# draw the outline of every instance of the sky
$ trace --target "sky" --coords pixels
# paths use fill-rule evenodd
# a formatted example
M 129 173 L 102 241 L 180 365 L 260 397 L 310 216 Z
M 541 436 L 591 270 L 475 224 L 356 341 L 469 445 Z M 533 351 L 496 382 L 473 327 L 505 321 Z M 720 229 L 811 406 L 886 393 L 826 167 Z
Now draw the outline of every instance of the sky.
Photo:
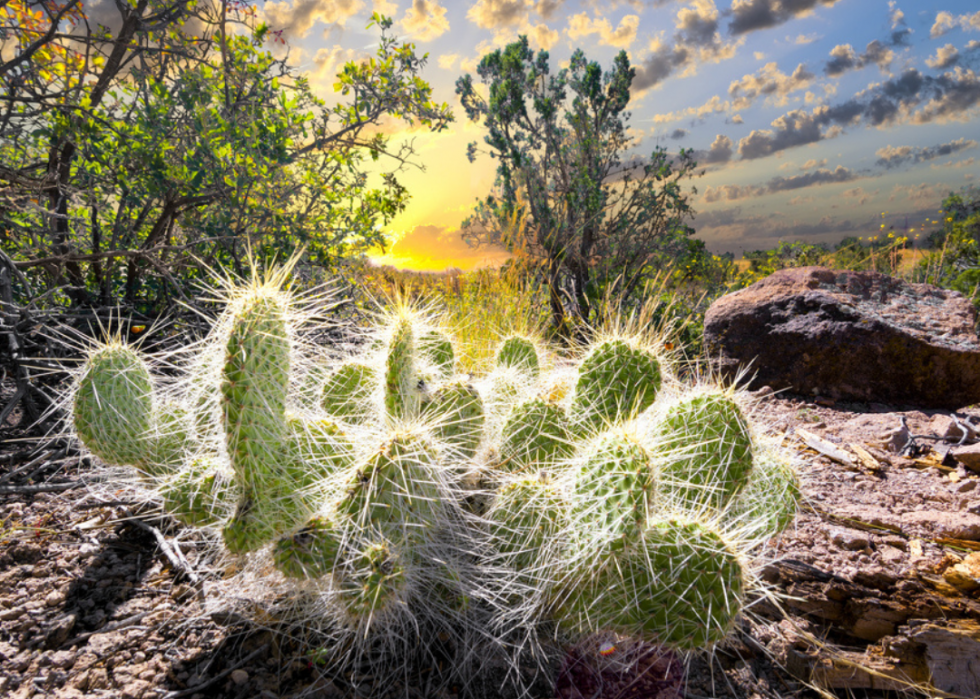
M 288 41 L 290 61 L 308 74 L 315 91 L 332 101 L 333 75 L 347 62 L 373 53 L 378 31 L 365 29 L 373 10 L 394 18 L 395 34 L 429 56 L 422 76 L 432 85 L 434 100 L 451 105 L 457 120 L 440 134 L 398 132 L 394 139 L 413 137 L 424 171 L 412 170 L 401 176 L 413 199 L 386 229 L 393 242 L 375 261 L 415 270 L 468 269 L 505 260 L 504 250 L 470 248 L 460 239 L 459 225 L 492 187 L 496 162 L 484 155 L 471 164 L 466 157 L 467 143 L 483 140 L 483 128 L 467 120 L 454 91 L 457 77 L 474 71 L 482 56 L 526 34 L 533 49 L 548 50 L 554 71 L 578 48 L 607 68 L 622 49 L 636 70 L 631 92 L 629 125 L 640 156 L 657 146 L 693 148 L 706 174 L 691 181 L 695 233 L 714 252 L 742 252 L 775 247 L 780 241 L 836 242 L 849 235 L 868 238 L 890 228 L 915 236 L 939 216 L 939 203 L 948 194 L 980 183 L 980 8 L 975 0 L 910 1 L 906 0 L 531 0 L 281 0 L 257 4 L 263 18 Z

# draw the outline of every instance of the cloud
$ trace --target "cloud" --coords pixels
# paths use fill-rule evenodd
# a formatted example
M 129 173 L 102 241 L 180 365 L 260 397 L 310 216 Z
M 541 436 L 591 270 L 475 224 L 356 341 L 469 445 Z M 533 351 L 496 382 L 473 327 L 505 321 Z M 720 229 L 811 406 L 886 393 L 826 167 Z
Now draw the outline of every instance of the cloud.
M 731 104 L 727 101 L 721 101 L 720 97 L 715 94 L 709 101 L 702 105 L 664 114 L 658 114 L 653 117 L 654 123 L 667 123 L 687 118 L 692 118 L 703 119 L 707 116 L 713 114 L 727 111 L 731 108 Z
M 733 35 L 737 35 L 782 24 L 798 16 L 804 16 L 810 13 L 817 6 L 833 7 L 839 0 L 734 0 L 731 9 L 732 19 L 729 25 L 729 29 Z
M 813 196 L 805 196 L 799 195 L 789 199 L 787 203 L 791 206 L 797 206 L 806 203 L 810 203 L 814 201 Z
M 943 169 L 941 168 L 960 169 L 969 167 L 973 167 L 976 160 L 973 156 L 964 160 L 940 164 L 931 164 L 930 169 Z
M 454 53 L 452 54 L 443 54 L 438 57 L 438 61 L 439 67 L 447 70 L 451 69 L 459 57 L 459 53 Z
M 835 46 L 830 52 L 831 60 L 824 65 L 824 72 L 828 75 L 833 77 L 840 75 L 849 70 L 862 68 L 870 64 L 875 64 L 883 72 L 887 71 L 894 57 L 894 52 L 878 40 L 873 40 L 867 44 L 865 52 L 858 55 L 850 44 L 843 44 Z
M 538 0 L 535 4 L 534 8 L 536 13 L 545 20 L 551 20 L 564 3 L 566 0 Z
M 824 158 L 819 160 L 815 159 L 810 159 L 804 162 L 803 164 L 799 169 L 803 171 L 809 170 L 815 168 L 819 168 L 825 166 L 828 162 L 826 158 Z
M 364 55 L 352 49 L 345 49 L 336 45 L 330 48 L 320 48 L 313 57 L 313 69 L 307 72 L 312 89 L 319 95 L 323 97 L 329 97 L 335 95 L 332 86 L 336 81 L 336 76 L 348 61 L 357 61 L 363 59 Z
M 856 187 L 842 191 L 842 196 L 847 199 L 856 199 L 859 206 L 862 206 L 870 201 L 875 196 L 879 193 L 880 189 L 873 192 L 867 192 L 861 187 Z
M 967 14 L 956 16 L 947 11 L 940 11 L 937 15 L 934 23 L 930 31 L 930 38 L 938 38 L 958 26 L 966 30 L 980 30 L 980 12 L 971 15 Z
M 738 153 L 742 159 L 749 160 L 767 156 L 788 148 L 814 143 L 823 139 L 820 121 L 812 114 L 802 110 L 793 110 L 771 122 L 772 130 L 754 130 L 739 142 Z
M 806 45 L 812 43 L 818 39 L 818 35 L 814 33 L 815 34 L 805 35 L 801 34 L 797 35 L 793 41 L 794 45 Z
M 945 46 L 937 48 L 936 57 L 926 58 L 925 63 L 930 67 L 936 69 L 944 69 L 952 66 L 959 60 L 959 51 L 951 44 L 946 44 Z
M 787 104 L 787 96 L 794 91 L 804 89 L 810 85 L 815 76 L 807 70 L 804 64 L 800 63 L 790 76 L 779 72 L 776 62 L 769 62 L 755 74 L 747 74 L 740 80 L 732 82 L 729 87 L 729 94 L 734 100 L 733 104 L 735 109 L 745 109 L 761 96 L 767 97 L 775 104 L 781 106 Z
M 914 69 L 907 70 L 901 76 L 871 86 L 851 99 L 833 106 L 819 106 L 811 112 L 793 110 L 773 121 L 770 129 L 754 130 L 739 142 L 738 152 L 743 159 L 753 159 L 771 155 L 785 149 L 817 142 L 837 135 L 842 128 L 860 123 L 882 128 L 896 123 L 924 124 L 932 122 L 967 121 L 980 101 L 980 80 L 972 71 L 957 67 L 952 71 L 936 77 L 925 75 Z
M 802 174 L 788 177 L 777 176 L 771 179 L 764 185 L 724 185 L 717 187 L 709 187 L 705 192 L 704 199 L 706 203 L 714 203 L 718 201 L 732 201 L 827 184 L 834 184 L 852 181 L 858 177 L 854 172 L 847 168 L 839 165 L 834 170 L 820 169 Z
M 526 0 L 479 0 L 469 8 L 467 18 L 482 28 L 494 30 L 505 27 L 519 26 L 525 22 L 528 14 Z
M 434 0 L 412 0 L 412 3 L 401 22 L 406 31 L 415 39 L 422 42 L 430 41 L 442 35 L 451 28 L 446 17 L 447 9 Z
M 729 137 L 719 134 L 712 143 L 710 147 L 707 151 L 701 150 L 696 150 L 694 154 L 695 160 L 700 164 L 716 164 L 730 162 L 733 152 L 733 142 Z
M 318 21 L 330 25 L 344 25 L 346 21 L 363 9 L 364 5 L 363 0 L 298 0 L 292 3 L 285 0 L 278 2 L 267 2 L 259 12 L 260 18 L 269 24 L 273 30 L 282 30 L 285 39 L 304 38 Z
M 950 142 L 934 146 L 924 147 L 901 146 L 895 147 L 889 145 L 875 151 L 878 158 L 877 165 L 890 169 L 908 163 L 921 162 L 947 156 L 957 152 L 977 147 L 977 141 L 961 138 Z
M 904 18 L 904 12 L 896 7 L 896 2 L 893 0 L 889 2 L 890 18 L 892 29 L 905 25 Z
M 693 74 L 699 64 L 720 62 L 734 57 L 738 47 L 744 43 L 744 38 L 731 42 L 724 41 L 718 28 L 720 14 L 712 0 L 693 0 L 692 4 L 678 11 L 675 18 L 676 31 L 671 46 L 657 38 L 650 42 L 650 52 L 637 66 L 632 87 L 637 93 L 653 87 L 683 67 L 685 75 Z
M 679 128 L 673 130 L 667 137 L 674 140 L 680 140 L 687 136 L 689 132 L 684 129 Z
M 570 17 L 567 33 L 570 39 L 575 40 L 596 34 L 600 37 L 600 44 L 612 46 L 618 48 L 626 48 L 635 40 L 640 18 L 636 15 L 627 15 L 622 18 L 617 28 L 613 29 L 609 21 L 604 18 L 590 19 L 586 13 L 580 13 Z
M 381 14 L 387 17 L 392 17 L 398 12 L 398 2 L 390 0 L 372 0 L 372 10 Z
M 548 51 L 557 43 L 560 37 L 560 33 L 556 30 L 551 30 L 544 22 L 536 25 L 526 25 L 520 31 L 528 35 L 529 41 L 532 45 L 540 49 Z

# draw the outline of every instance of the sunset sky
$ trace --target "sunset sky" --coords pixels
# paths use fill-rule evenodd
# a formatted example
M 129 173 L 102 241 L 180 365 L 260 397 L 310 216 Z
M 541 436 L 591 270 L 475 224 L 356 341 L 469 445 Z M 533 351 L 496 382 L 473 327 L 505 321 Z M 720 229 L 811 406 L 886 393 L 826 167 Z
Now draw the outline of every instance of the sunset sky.
M 423 77 L 433 85 L 435 100 L 452 105 L 457 121 L 442 134 L 412 133 L 426 172 L 410 172 L 402 178 L 413 197 L 406 211 L 387 228 L 395 241 L 381 262 L 414 269 L 468 268 L 502 259 L 499 251 L 469 249 L 458 237 L 460 223 L 492 186 L 495 162 L 485 155 L 471 165 L 466 158 L 466 143 L 483 140 L 480 126 L 468 122 L 453 90 L 457 77 L 476 68 L 481 56 L 526 34 L 533 48 L 549 50 L 554 71 L 578 48 L 607 68 L 622 48 L 638 71 L 633 84 L 630 125 L 643 154 L 657 144 L 696 149 L 707 173 L 694 181 L 697 235 L 715 252 L 773 248 L 781 239 L 833 243 L 848 235 L 867 236 L 879 233 L 881 223 L 917 233 L 925 220 L 938 218 L 938 204 L 947 193 L 975 183 L 980 167 L 980 14 L 976 0 L 925 2 L 870 0 L 686 0 L 480 0 L 471 3 L 436 0 L 284 0 L 257 5 L 273 29 L 283 29 L 295 64 L 308 72 L 318 92 L 331 99 L 333 76 L 345 61 L 373 53 L 377 31 L 364 29 L 374 9 L 395 18 L 396 33 L 430 55 Z

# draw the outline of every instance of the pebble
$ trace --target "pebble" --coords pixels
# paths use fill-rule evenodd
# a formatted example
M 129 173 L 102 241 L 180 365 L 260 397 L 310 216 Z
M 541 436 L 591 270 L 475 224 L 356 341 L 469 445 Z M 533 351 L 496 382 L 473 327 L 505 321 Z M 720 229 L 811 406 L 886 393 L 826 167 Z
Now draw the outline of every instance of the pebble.
M 56 606 L 62 603 L 65 598 L 61 591 L 55 590 L 48 594 L 45 598 L 45 604 L 50 607 Z
M 859 551 L 868 547 L 870 543 L 870 539 L 869 535 L 863 532 L 841 528 L 832 528 L 828 533 L 832 542 L 836 545 L 847 550 L 855 551 Z
M 237 669 L 232 672 L 230 676 L 235 685 L 240 686 L 244 685 L 248 681 L 249 677 L 248 672 L 242 669 Z

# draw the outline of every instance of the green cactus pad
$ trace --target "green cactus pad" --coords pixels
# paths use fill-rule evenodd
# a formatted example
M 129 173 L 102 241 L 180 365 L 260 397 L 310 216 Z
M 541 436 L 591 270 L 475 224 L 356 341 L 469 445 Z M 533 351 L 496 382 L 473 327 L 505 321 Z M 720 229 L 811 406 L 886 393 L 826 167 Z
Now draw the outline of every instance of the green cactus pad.
M 372 366 L 356 362 L 345 363 L 323 383 L 320 405 L 329 415 L 351 423 L 361 423 L 371 421 L 375 416 L 377 409 L 372 403 L 377 379 L 377 372 Z
M 499 488 L 487 515 L 493 540 L 505 564 L 518 571 L 535 571 L 547 566 L 560 544 L 560 533 L 566 523 L 568 505 L 558 489 L 546 479 L 534 478 L 520 478 L 506 483 Z
M 291 417 L 288 421 L 291 459 L 287 462 L 290 473 L 298 488 L 308 487 L 349 467 L 353 458 L 353 444 L 342 428 L 329 419 L 307 421 Z
M 612 424 L 642 411 L 651 405 L 655 399 L 662 381 L 660 364 L 650 352 L 634 348 L 625 340 L 609 340 L 600 343 L 590 350 L 581 365 L 575 391 L 574 409 L 590 429 L 599 430 L 606 424 Z
M 294 534 L 279 540 L 274 547 L 273 555 L 275 566 L 288 577 L 297 578 L 317 578 L 329 575 L 339 568 L 343 547 L 342 543 L 344 534 L 343 529 L 329 519 L 317 517 L 307 522 L 305 526 Z
M 414 355 L 415 345 L 411 323 L 406 319 L 402 319 L 397 324 L 387 350 L 385 373 L 385 406 L 390 417 L 397 419 L 409 418 L 417 413 L 420 399 L 418 387 L 418 378 Z
M 583 576 L 566 596 L 560 623 L 585 633 L 606 629 L 629 636 L 646 638 L 669 648 L 683 650 L 707 647 L 723 640 L 733 627 L 735 619 L 744 606 L 744 573 L 737 555 L 720 534 L 700 522 L 678 519 L 659 521 L 645 531 L 639 541 L 612 557 L 599 557 L 592 565 L 592 574 Z
M 627 623 L 619 630 L 624 633 L 640 632 L 671 648 L 691 649 L 708 647 L 721 641 L 728 635 L 744 605 L 744 571 L 737 555 L 720 534 L 699 522 L 671 519 L 654 524 L 645 534 L 643 546 L 628 557 L 629 581 L 624 577 L 624 593 L 635 594 L 634 602 L 629 607 Z M 640 582 L 645 579 L 649 581 L 641 587 Z
M 165 510 L 180 521 L 192 526 L 212 526 L 218 524 L 232 507 L 234 490 L 230 477 L 220 468 L 216 457 L 194 459 L 189 467 L 168 481 L 161 489 Z
M 536 399 L 524 403 L 514 408 L 504 425 L 500 452 L 503 459 L 502 470 L 512 473 L 552 467 L 568 459 L 574 451 L 573 437 L 569 429 L 567 417 L 558 406 Z
M 494 369 L 487 378 L 485 393 L 485 405 L 488 419 L 497 424 L 502 423 L 509 415 L 512 409 L 529 397 L 527 377 L 520 370 L 508 367 Z
M 185 453 L 191 444 L 191 432 L 190 417 L 187 411 L 181 406 L 177 404 L 166 404 L 159 410 L 159 414 L 150 451 L 153 455 L 146 461 L 146 470 L 155 475 L 160 475 L 175 472 L 185 461 Z
M 617 550 L 636 540 L 645 524 L 654 489 L 654 479 L 649 454 L 630 434 L 617 429 L 599 435 L 586 449 L 581 467 L 576 476 L 574 487 L 575 516 L 583 533 L 589 531 L 588 546 L 611 550 Z
M 227 344 L 227 354 L 223 371 L 221 387 L 228 451 L 236 478 L 244 489 L 262 493 L 266 480 L 281 475 L 286 434 L 285 414 L 290 364 L 290 350 L 286 327 L 285 310 L 274 296 L 260 296 L 250 300 L 236 316 Z
M 142 467 L 155 459 L 151 449 L 153 421 L 152 385 L 148 368 L 136 351 L 123 345 L 113 344 L 99 349 L 87 359 L 74 399 L 73 415 L 75 431 L 89 450 L 102 460 L 113 465 L 126 465 Z
M 516 335 L 506 338 L 497 351 L 495 362 L 497 367 L 513 367 L 526 372 L 534 379 L 538 378 L 540 371 L 539 360 L 537 350 L 533 342 L 528 338 Z
M 437 455 L 429 443 L 416 435 L 396 435 L 387 441 L 358 469 L 348 485 L 347 493 L 337 506 L 338 515 L 350 519 L 361 532 L 370 529 L 380 531 L 390 540 L 398 544 L 417 544 L 424 541 L 434 524 L 444 519 L 444 505 L 447 495 L 441 485 Z
M 667 406 L 654 428 L 660 451 L 668 455 L 661 467 L 661 489 L 665 495 L 685 507 L 699 508 L 705 506 L 720 510 L 741 490 L 748 478 L 753 462 L 752 445 L 745 418 L 741 410 L 730 395 L 720 390 L 701 390 L 684 396 Z
M 447 336 L 437 331 L 431 330 L 421 334 L 418 343 L 419 352 L 422 359 L 433 368 L 438 378 L 444 379 L 453 375 L 455 363 L 455 355 L 452 343 Z
M 433 431 L 436 437 L 448 445 L 454 453 L 465 459 L 469 459 L 474 455 L 481 440 L 485 418 L 482 399 L 476 390 L 464 382 L 458 381 L 443 386 L 436 390 L 424 410 L 425 417 L 433 423 Z
M 780 533 L 792 523 L 797 513 L 802 496 L 798 476 L 790 464 L 776 454 L 763 451 L 756 458 L 746 485 L 734 500 L 726 513 L 727 518 L 753 530 L 753 534 L 768 538 Z
M 387 609 L 406 594 L 406 570 L 394 547 L 389 542 L 377 542 L 366 546 L 359 555 L 354 557 L 345 573 L 341 588 L 340 598 L 346 612 L 359 624 L 368 624 L 378 621 Z

